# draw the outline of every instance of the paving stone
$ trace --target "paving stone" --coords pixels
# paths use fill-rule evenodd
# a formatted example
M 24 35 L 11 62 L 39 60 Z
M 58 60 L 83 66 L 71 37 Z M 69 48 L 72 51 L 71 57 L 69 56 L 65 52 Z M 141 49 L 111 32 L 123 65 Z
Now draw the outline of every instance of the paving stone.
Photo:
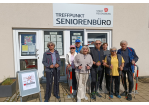
M 65 102 L 73 102 L 73 100 L 69 99 L 71 100 L 66 99 L 68 100 L 65 100 Z

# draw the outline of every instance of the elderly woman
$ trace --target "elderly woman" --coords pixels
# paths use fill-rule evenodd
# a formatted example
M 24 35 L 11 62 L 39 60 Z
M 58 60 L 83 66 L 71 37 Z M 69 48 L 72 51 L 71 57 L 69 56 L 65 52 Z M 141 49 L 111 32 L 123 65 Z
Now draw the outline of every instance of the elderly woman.
M 107 67 L 107 75 L 109 79 L 107 79 L 111 81 L 109 81 L 110 85 L 110 90 L 109 97 L 112 98 L 113 98 L 113 82 L 115 79 L 115 93 L 116 97 L 121 98 L 121 96 L 119 95 L 120 79 L 121 71 L 123 70 L 124 64 L 124 60 L 122 56 L 116 53 L 117 51 L 118 50 L 114 47 L 113 46 L 110 50 L 110 52 L 111 54 L 106 56 L 105 61 L 103 64 L 104 65 Z
M 55 44 L 53 42 L 49 42 L 48 44 L 47 42 L 47 48 L 48 46 L 49 50 L 45 52 L 43 56 L 43 62 L 42 60 L 43 65 L 47 68 L 45 68 L 46 76 L 46 91 L 45 98 L 45 102 L 49 102 L 48 101 L 51 95 L 51 91 L 53 82 L 53 75 L 54 77 L 54 89 L 53 87 L 54 96 L 58 99 L 61 97 L 57 94 L 59 94 L 59 87 L 60 71 L 61 62 L 60 57 L 58 51 L 53 48 L 55 48 Z
M 72 85 L 73 91 L 73 95 L 76 95 L 76 91 L 77 89 L 76 84 L 77 84 L 76 80 L 75 71 L 74 59 L 77 54 L 75 51 L 76 49 L 75 45 L 71 45 L 70 47 L 70 51 L 66 56 L 66 62 L 67 68 L 70 68 L 71 65 L 72 71 Z
M 90 52 L 90 50 L 88 46 L 83 46 L 79 54 L 75 57 L 74 62 L 76 68 L 75 73 L 76 71 L 76 77 L 78 86 L 77 95 L 77 102 L 81 102 L 81 99 L 85 98 L 85 100 L 88 100 L 88 97 L 84 94 L 86 94 L 86 84 L 90 71 L 91 68 L 93 64 L 93 61 L 91 55 L 89 54 Z

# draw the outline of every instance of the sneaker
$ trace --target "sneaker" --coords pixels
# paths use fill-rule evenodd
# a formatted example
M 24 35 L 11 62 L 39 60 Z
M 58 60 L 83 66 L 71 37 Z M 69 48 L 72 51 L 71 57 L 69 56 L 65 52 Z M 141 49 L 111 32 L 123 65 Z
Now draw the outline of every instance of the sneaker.
M 103 97 L 97 92 L 96 91 L 96 96 L 101 97 Z
M 46 102 L 48 102 L 48 100 L 43 101 Z
M 132 100 L 132 95 L 130 94 L 127 95 L 127 100 L 130 100 L 128 101 Z
M 99 87 L 99 91 L 102 91 L 102 89 L 103 88 Z
M 77 99 L 77 102 L 81 102 L 81 99 Z
M 113 99 L 113 95 L 108 96 Z
M 92 93 L 91 95 L 91 99 L 96 99 L 95 93 Z
M 88 100 L 88 98 L 89 97 L 85 96 L 85 100 Z
M 120 97 L 122 96 L 118 95 L 115 97 L 122 98 Z
M 76 94 L 77 90 L 74 90 L 73 93 L 74 97 Z
M 124 91 L 124 92 L 119 95 L 121 96 L 126 96 L 127 94 L 128 93 Z
M 57 95 L 56 98 L 59 99 L 60 99 L 60 96 Z

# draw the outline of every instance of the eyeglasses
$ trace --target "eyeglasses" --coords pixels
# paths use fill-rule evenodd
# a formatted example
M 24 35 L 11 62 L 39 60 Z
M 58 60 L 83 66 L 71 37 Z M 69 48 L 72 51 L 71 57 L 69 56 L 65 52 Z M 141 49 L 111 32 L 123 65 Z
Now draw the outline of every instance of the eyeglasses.
M 111 50 L 111 52 L 116 52 L 118 50 Z
M 52 44 L 48 46 L 53 46 L 53 44 Z
M 100 44 L 99 45 L 102 43 L 96 43 L 96 45 Z
M 76 49 L 73 47 L 71 48 L 69 49 Z

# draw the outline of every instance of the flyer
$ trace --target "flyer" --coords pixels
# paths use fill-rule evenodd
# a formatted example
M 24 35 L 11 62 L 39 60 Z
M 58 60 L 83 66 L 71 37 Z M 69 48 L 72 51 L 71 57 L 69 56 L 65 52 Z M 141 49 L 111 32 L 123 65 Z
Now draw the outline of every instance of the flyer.
M 95 42 L 94 38 L 89 38 L 88 41 L 88 46 L 90 47 L 94 47 L 94 40 Z
M 62 48 L 62 42 L 57 42 L 57 48 Z
M 62 49 L 57 49 L 57 50 L 59 53 L 59 55 L 62 55 L 62 51 L 63 53 Z
M 50 35 L 45 35 L 45 41 L 50 42 Z
M 57 48 L 57 46 L 56 42 L 52 42 L 55 44 L 55 48 Z
M 44 42 L 45 44 L 44 48 L 47 48 L 47 43 L 49 42 Z
M 72 42 L 76 42 L 74 41 L 78 38 L 76 36 L 72 36 Z
M 24 36 L 24 44 L 32 44 L 33 42 L 32 43 L 33 37 L 31 36 Z
M 28 50 L 29 48 L 29 52 L 31 52 L 35 53 L 36 46 L 34 45 L 29 45 L 28 48 L 29 46 Z
M 77 36 L 77 40 L 78 38 L 82 43 L 82 36 Z
M 102 38 L 102 43 L 106 43 L 106 38 Z
M 62 35 L 57 35 L 57 41 L 62 41 Z
M 102 43 L 101 38 L 95 38 L 95 42 L 96 40 L 100 40 Z
M 56 35 L 51 35 L 51 41 L 56 41 Z
M 22 81 L 23 85 L 22 83 L 23 87 L 23 90 L 27 90 L 32 89 L 37 87 L 36 82 L 35 73 L 33 72 L 29 72 L 31 73 L 26 73 L 22 74 Z
M 22 52 L 28 52 L 28 45 L 22 45 Z

